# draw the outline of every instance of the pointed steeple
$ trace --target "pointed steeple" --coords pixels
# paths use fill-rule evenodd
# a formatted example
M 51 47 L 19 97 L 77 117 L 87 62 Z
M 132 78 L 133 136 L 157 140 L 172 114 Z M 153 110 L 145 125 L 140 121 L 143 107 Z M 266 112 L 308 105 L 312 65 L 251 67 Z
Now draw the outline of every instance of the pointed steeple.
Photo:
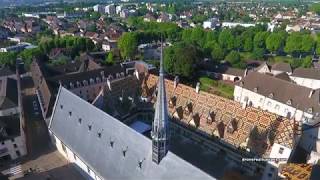
M 168 117 L 167 102 L 166 95 L 164 78 L 163 61 L 163 49 L 162 40 L 161 43 L 161 50 L 160 67 L 158 83 L 157 90 L 157 99 L 155 107 L 155 114 L 153 123 L 152 128 L 152 158 L 153 162 L 159 164 L 160 162 L 165 156 L 168 150 Z

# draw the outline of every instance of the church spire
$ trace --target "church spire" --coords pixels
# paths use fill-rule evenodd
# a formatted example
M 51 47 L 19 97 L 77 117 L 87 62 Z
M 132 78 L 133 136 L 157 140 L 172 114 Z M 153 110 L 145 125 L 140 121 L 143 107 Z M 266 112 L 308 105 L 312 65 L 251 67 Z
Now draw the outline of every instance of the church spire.
M 168 150 L 168 117 L 167 102 L 166 95 L 164 78 L 163 61 L 163 44 L 161 40 L 161 50 L 160 67 L 158 83 L 157 90 L 157 99 L 155 107 L 155 113 L 152 130 L 152 158 L 153 162 L 159 164 L 162 159 L 163 158 L 164 158 Z

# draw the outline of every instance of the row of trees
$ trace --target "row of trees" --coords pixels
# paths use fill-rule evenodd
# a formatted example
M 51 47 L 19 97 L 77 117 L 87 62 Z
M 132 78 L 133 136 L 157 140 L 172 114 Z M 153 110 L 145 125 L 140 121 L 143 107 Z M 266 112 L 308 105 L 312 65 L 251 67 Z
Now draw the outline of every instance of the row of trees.
M 50 53 L 53 48 L 65 48 L 69 49 L 70 54 L 71 58 L 74 58 L 79 55 L 80 52 L 91 51 L 95 48 L 95 46 L 93 42 L 89 39 L 84 38 L 80 37 L 65 36 L 65 37 L 46 38 L 42 38 L 39 43 L 37 48 L 27 49 L 24 50 L 18 53 L 16 52 L 6 52 L 0 53 L 0 64 L 3 65 L 14 65 L 16 58 L 18 57 L 22 58 L 22 59 L 26 65 L 27 66 L 29 66 L 35 57 L 45 61 L 49 58 L 46 56 Z
M 190 67 L 195 65 L 184 65 L 187 60 L 180 58 L 187 54 L 191 57 L 198 57 L 188 63 L 197 63 L 196 59 L 207 57 L 211 58 L 215 63 L 219 63 L 222 59 L 228 61 L 232 66 L 240 68 L 245 68 L 245 61 L 254 59 L 257 60 L 266 60 L 266 57 L 281 56 L 290 55 L 295 58 L 300 59 L 303 57 L 308 57 L 301 61 L 296 60 L 291 62 L 295 67 L 300 66 L 308 67 L 312 64 L 309 56 L 316 52 L 320 55 L 320 35 L 314 36 L 307 32 L 296 32 L 288 34 L 287 32 L 279 30 L 272 32 L 266 31 L 266 27 L 262 25 L 248 28 L 238 27 L 231 29 L 227 29 L 211 31 L 198 27 L 190 29 L 181 29 L 169 23 L 156 23 L 135 21 L 137 30 L 138 31 L 126 33 L 119 39 L 118 44 L 122 58 L 131 59 L 135 56 L 138 44 L 161 40 L 161 35 L 171 42 L 175 42 L 174 47 L 170 47 L 166 53 L 179 52 L 184 52 L 175 56 L 166 56 L 165 61 L 169 61 L 166 66 L 168 72 L 185 76 L 189 76 L 194 68 L 189 68 L 184 72 L 178 70 L 174 72 L 176 68 L 169 69 L 178 65 L 167 65 L 174 63 Z M 190 51 L 189 45 L 197 50 Z M 167 30 L 168 25 L 173 31 Z M 183 49 L 182 45 L 187 45 Z M 198 52 L 195 54 L 189 54 L 192 53 Z

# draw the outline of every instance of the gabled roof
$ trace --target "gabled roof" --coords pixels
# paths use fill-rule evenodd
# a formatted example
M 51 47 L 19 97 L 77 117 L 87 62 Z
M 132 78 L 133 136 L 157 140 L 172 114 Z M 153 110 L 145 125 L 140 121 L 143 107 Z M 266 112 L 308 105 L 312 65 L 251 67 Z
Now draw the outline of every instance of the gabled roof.
M 95 172 L 101 177 L 105 179 L 134 179 L 139 180 L 148 179 L 167 179 L 184 180 L 185 178 L 194 180 L 215 179 L 169 151 L 159 164 L 152 162 L 152 157 L 151 140 L 127 126 L 115 118 L 100 110 L 64 88 L 60 87 L 52 117 L 49 127 L 50 131 L 58 138 Z M 98 133 L 101 133 L 99 138 Z M 139 168 L 139 161 L 141 165 Z
M 315 79 L 320 80 L 320 69 L 310 68 L 298 68 L 294 70 L 291 76 L 298 77 L 313 79 Z
M 285 72 L 290 73 L 292 73 L 292 69 L 290 65 L 291 64 L 281 62 L 279 63 L 277 63 L 273 64 L 271 69 L 273 70 Z
M 287 104 L 290 99 L 289 107 L 290 106 L 306 111 L 310 108 L 312 108 L 313 113 L 320 112 L 320 90 L 315 90 L 286 81 L 282 79 L 267 75 L 256 72 L 251 72 L 239 82 L 238 81 L 237 85 L 249 90 L 253 92 L 256 87 L 257 89 L 257 93 L 266 96 L 273 94 L 273 99 L 282 103 Z M 312 94 L 312 96 L 309 95 Z

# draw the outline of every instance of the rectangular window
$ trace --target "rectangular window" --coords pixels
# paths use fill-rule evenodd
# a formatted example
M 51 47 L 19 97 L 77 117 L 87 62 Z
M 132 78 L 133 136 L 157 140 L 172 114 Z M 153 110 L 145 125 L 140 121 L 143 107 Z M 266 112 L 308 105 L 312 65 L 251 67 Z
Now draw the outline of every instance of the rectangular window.
M 13 144 L 14 148 L 17 148 L 17 144 Z
M 284 148 L 280 147 L 279 152 L 279 154 L 283 154 Z
M 21 155 L 18 149 L 16 152 L 16 154 L 19 158 Z

